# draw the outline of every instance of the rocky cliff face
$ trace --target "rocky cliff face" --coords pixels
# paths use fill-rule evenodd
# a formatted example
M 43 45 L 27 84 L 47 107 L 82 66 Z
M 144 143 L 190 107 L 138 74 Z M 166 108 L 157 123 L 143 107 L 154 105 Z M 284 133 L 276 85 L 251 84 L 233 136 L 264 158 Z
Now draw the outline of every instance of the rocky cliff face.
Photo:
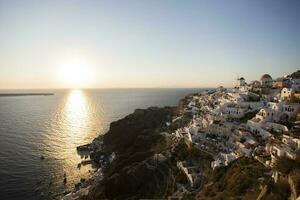
M 109 154 L 115 151 L 116 159 L 104 170 L 104 178 L 98 183 L 91 188 L 89 194 L 83 199 L 128 199 L 151 198 L 166 198 L 174 193 L 175 185 L 175 180 L 178 173 L 176 163 L 179 158 L 183 159 L 189 153 L 183 154 L 181 152 L 188 152 L 192 146 L 189 141 L 179 142 L 170 134 L 172 127 L 167 125 L 171 121 L 173 116 L 178 112 L 177 108 L 165 107 L 167 108 L 151 108 L 143 110 L 139 109 L 132 114 L 118 121 L 112 123 L 110 129 L 103 139 L 104 143 L 104 147 L 101 152 L 95 152 L 92 156 L 97 163 L 100 157 L 98 154 L 104 153 Z
M 134 149 L 138 148 L 139 151 L 149 150 L 149 147 L 153 145 L 153 140 L 157 139 L 158 137 L 153 138 L 153 136 L 168 129 L 166 123 L 171 121 L 173 116 L 176 112 L 176 108 L 167 107 L 165 108 L 155 108 L 144 109 L 138 109 L 133 113 L 118 121 L 111 123 L 110 130 L 104 136 L 104 142 L 107 150 L 116 152 L 118 154 L 126 152 L 130 152 Z
M 233 199 L 248 200 L 257 199 L 262 189 L 267 183 L 270 179 L 269 170 L 256 160 L 250 158 L 242 157 L 234 161 L 225 167 L 221 167 L 210 173 L 208 182 L 196 196 L 196 199 L 201 200 L 208 200 L 229 199 Z
M 152 198 L 165 198 L 171 194 L 172 194 L 175 182 L 174 175 L 175 177 L 174 171 L 168 158 L 161 154 L 157 154 L 152 156 L 151 156 L 140 162 L 137 162 L 125 165 L 118 170 L 119 171 L 114 170 L 101 182 L 90 191 L 89 196 L 90 199 L 129 199 Z

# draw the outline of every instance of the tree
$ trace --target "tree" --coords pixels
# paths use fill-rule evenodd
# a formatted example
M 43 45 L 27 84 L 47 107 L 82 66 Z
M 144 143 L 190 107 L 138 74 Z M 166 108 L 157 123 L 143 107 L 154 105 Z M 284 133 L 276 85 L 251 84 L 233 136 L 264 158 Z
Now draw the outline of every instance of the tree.
M 292 171 L 296 169 L 300 169 L 300 156 L 298 156 L 297 156 L 296 160 L 291 159 L 285 156 L 283 157 L 281 157 L 277 158 L 275 163 L 274 168 L 281 173 L 285 175 L 287 175 Z M 299 155 L 299 153 L 297 154 Z

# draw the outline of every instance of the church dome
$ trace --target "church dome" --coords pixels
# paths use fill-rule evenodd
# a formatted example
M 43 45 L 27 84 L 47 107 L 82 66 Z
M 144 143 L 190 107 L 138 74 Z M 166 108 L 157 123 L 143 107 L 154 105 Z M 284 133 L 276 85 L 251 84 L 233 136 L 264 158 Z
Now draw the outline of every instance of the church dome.
M 264 74 L 261 78 L 261 80 L 272 80 L 272 77 L 268 74 Z
M 300 70 L 297 71 L 291 74 L 291 77 L 294 79 L 300 79 Z

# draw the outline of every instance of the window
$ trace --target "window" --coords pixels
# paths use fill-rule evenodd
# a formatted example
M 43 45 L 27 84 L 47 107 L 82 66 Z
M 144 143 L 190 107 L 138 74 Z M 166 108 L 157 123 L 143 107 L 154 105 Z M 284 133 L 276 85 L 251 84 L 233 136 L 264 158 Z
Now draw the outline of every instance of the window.
M 282 142 L 287 143 L 287 140 L 285 139 L 282 140 L 284 141 Z

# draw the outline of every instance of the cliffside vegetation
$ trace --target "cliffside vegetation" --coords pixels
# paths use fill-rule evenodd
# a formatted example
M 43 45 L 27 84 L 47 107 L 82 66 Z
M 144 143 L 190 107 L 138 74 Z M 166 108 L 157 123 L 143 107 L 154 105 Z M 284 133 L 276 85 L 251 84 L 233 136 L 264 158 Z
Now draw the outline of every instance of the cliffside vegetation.
M 256 199 L 260 193 L 260 192 L 263 187 L 268 181 L 270 177 L 268 174 L 268 170 L 260 163 L 253 159 L 243 157 L 234 161 L 228 166 L 219 168 L 214 171 L 208 171 L 208 177 L 210 177 L 208 182 L 201 191 L 195 198 L 201 200 L 205 200 L 238 199 L 245 200 Z

